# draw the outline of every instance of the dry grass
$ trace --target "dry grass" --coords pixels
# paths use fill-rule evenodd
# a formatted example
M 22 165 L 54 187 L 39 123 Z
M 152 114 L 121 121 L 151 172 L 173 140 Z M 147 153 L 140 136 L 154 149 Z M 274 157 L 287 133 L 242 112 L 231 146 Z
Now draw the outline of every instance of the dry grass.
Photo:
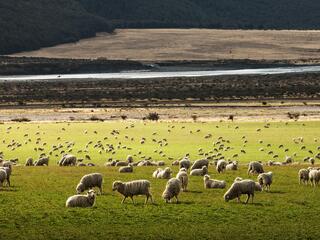
M 123 30 L 117 30 L 115 35 L 101 33 L 97 37 L 83 40 L 77 43 L 69 44 L 64 44 L 49 48 L 45 48 L 37 51 L 14 54 L 18 56 L 53 57 L 62 58 L 97 58 L 102 57 L 110 59 L 158 60 L 205 60 L 228 59 L 265 59 L 269 60 L 290 59 L 301 59 L 318 58 L 320 50 L 320 31 L 276 31 L 270 30 L 266 31 L 260 30 L 219 30 L 197 29 L 127 29 Z

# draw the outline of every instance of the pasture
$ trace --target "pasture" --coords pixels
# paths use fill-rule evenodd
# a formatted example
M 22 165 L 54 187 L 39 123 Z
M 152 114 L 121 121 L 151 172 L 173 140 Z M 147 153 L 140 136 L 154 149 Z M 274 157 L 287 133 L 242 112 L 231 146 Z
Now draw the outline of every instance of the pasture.
M 320 189 L 298 184 L 298 170 L 308 165 L 301 160 L 307 156 L 313 156 L 318 153 L 320 124 L 316 121 L 312 122 L 194 122 L 166 122 L 112 121 L 111 122 L 9 123 L 0 124 L 0 151 L 5 159 L 19 158 L 18 165 L 13 167 L 12 186 L 0 190 L 1 239 L 232 239 L 319 239 L 320 234 L 316 226 L 318 221 Z M 274 171 L 274 181 L 270 192 L 257 192 L 253 204 L 239 204 L 234 200 L 225 204 L 223 197 L 226 189 L 204 189 L 202 177 L 189 177 L 189 191 L 180 193 L 180 204 L 165 204 L 161 196 L 167 180 L 152 178 L 152 173 L 157 167 L 135 167 L 132 174 L 120 174 L 117 167 L 103 167 L 109 158 L 124 160 L 128 154 L 132 155 L 135 161 L 150 158 L 156 161 L 164 161 L 172 168 L 174 177 L 178 171 L 178 166 L 171 166 L 171 162 L 189 153 L 191 161 L 214 155 L 219 152 L 227 159 L 238 160 L 240 164 L 240 170 L 218 174 L 213 166 L 209 166 L 209 173 L 214 179 L 226 180 L 228 188 L 236 177 L 248 178 L 246 163 L 253 160 L 260 160 L 264 162 L 269 160 L 284 161 L 285 156 L 292 156 L 295 161 L 293 165 L 272 167 L 265 166 L 265 171 Z M 75 187 L 83 175 L 92 172 L 101 172 L 104 177 L 104 194 L 97 196 L 95 207 L 87 209 L 65 209 L 65 200 L 75 193 Z M 128 198 L 125 204 L 121 204 L 122 196 L 118 193 L 111 190 L 112 182 L 116 180 L 130 181 L 136 179 L 146 179 L 151 181 L 151 190 L 156 204 L 143 205 L 144 197 L 136 197 L 136 206 Z M 84 160 L 85 163 L 92 162 L 99 166 L 91 167 L 58 167 L 56 163 L 63 153 L 69 152 L 83 159 L 88 154 L 92 160 Z M 32 157 L 36 160 L 42 152 L 50 157 L 49 167 L 22 167 L 26 158 Z M 303 136 L 303 141 L 292 141 Z M 248 177 L 256 181 L 256 175 Z M 60 145 L 57 151 L 52 147 Z M 140 142 L 145 137 L 144 144 Z M 285 147 L 279 148 L 280 143 Z M 111 144 L 114 148 L 109 151 Z

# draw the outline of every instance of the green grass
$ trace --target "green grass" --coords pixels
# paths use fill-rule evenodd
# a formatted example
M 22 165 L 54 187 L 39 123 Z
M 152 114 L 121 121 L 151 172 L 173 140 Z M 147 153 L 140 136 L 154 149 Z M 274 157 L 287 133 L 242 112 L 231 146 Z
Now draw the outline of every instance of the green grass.
M 226 190 L 207 190 L 203 188 L 202 177 L 190 177 L 189 191 L 180 195 L 181 204 L 165 204 L 161 197 L 167 180 L 151 179 L 152 173 L 156 167 L 145 167 L 135 168 L 133 174 L 119 174 L 117 168 L 98 167 L 68 167 L 62 168 L 55 166 L 54 162 L 60 158 L 52 156 L 49 167 L 31 167 L 15 166 L 12 178 L 12 187 L 0 191 L 0 219 L 1 239 L 232 239 L 319 239 L 320 235 L 317 226 L 318 220 L 320 189 L 298 184 L 297 173 L 302 166 L 296 165 L 281 167 L 266 167 L 265 171 L 274 171 L 274 183 L 271 187 L 271 192 L 256 193 L 254 204 L 239 204 L 234 201 L 227 203 L 223 202 L 223 195 Z M 131 124 L 127 122 L 111 122 L 109 123 L 70 123 L 39 123 L 8 124 L 0 125 L 0 139 L 6 139 L 6 144 L 1 143 L 0 148 L 6 159 L 18 157 L 21 161 L 30 156 L 35 158 L 40 154 L 34 151 L 36 134 L 39 130 L 42 142 L 48 142 L 44 153 L 49 151 L 51 145 L 71 141 L 75 142 L 74 153 L 89 141 L 103 140 L 106 135 L 109 139 L 103 143 L 116 143 L 120 141 L 125 145 L 132 147 L 132 152 L 121 148 L 115 155 L 105 154 L 101 155 L 91 146 L 89 153 L 94 162 L 101 165 L 110 157 L 122 159 L 128 154 L 133 155 L 139 150 L 156 160 L 170 161 L 155 154 L 153 150 L 159 147 L 151 142 L 152 132 L 157 132 L 156 139 L 167 138 L 168 146 L 162 148 L 167 155 L 177 159 L 189 151 L 192 160 L 201 157 L 196 154 L 201 146 L 206 152 L 213 148 L 212 142 L 221 136 L 231 141 L 227 145 L 235 148 L 231 151 L 223 152 L 227 159 L 242 148 L 242 134 L 247 136 L 246 154 L 241 154 L 238 160 L 242 163 L 255 159 L 269 160 L 268 155 L 257 150 L 262 147 L 268 149 L 265 144 L 272 143 L 270 149 L 280 155 L 280 161 L 285 157 L 284 149 L 278 149 L 278 144 L 284 144 L 289 150 L 288 156 L 297 151 L 296 161 L 309 154 L 304 150 L 300 150 L 301 144 L 294 144 L 292 138 L 302 136 L 307 150 L 311 149 L 315 152 L 319 143 L 313 140 L 319 135 L 320 122 L 302 122 L 278 123 L 271 123 L 270 128 L 264 128 L 264 123 L 145 123 L 136 123 L 134 128 L 124 129 Z M 65 201 L 71 195 L 75 194 L 75 187 L 81 177 L 89 172 L 101 172 L 104 176 L 104 194 L 97 197 L 96 206 L 90 209 L 65 209 Z M 151 181 L 152 191 L 156 204 L 144 206 L 144 197 L 137 197 L 135 207 L 128 198 L 126 204 L 120 205 L 122 197 L 116 192 L 110 191 L 113 180 L 132 180 L 135 179 L 147 179 Z M 242 165 L 239 171 L 218 174 L 211 165 L 208 170 L 212 177 L 227 181 L 227 188 L 232 183 L 234 178 L 238 176 L 247 178 L 246 166 Z M 23 145 L 12 152 L 7 146 L 13 138 Z M 117 140 L 109 134 L 112 129 L 121 130 Z M 24 133 L 29 133 L 32 142 L 24 146 Z M 136 141 L 132 142 L 124 139 L 124 135 L 134 136 Z M 142 146 L 139 139 L 146 136 L 147 142 Z M 209 140 L 203 137 L 209 132 L 214 136 Z M 176 125 L 169 134 L 167 125 Z M 87 136 L 83 133 L 85 129 L 89 130 Z M 173 173 L 177 173 L 177 167 L 173 167 Z M 259 139 L 264 140 L 263 144 L 258 143 Z M 257 132 L 256 128 L 261 128 L 262 132 Z M 55 140 L 59 135 L 62 140 Z M 9 126 L 13 128 L 6 133 Z M 198 129 L 202 130 L 198 133 L 194 132 Z M 234 129 L 237 124 L 240 129 Z M 194 133 L 189 134 L 191 128 Z M 256 179 L 256 175 L 249 178 Z M 95 129 L 99 134 L 94 134 Z

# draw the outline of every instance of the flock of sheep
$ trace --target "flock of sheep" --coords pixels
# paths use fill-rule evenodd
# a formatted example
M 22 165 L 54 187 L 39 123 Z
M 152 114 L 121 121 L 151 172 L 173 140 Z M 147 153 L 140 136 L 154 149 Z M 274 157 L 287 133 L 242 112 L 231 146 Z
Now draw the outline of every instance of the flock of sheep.
M 187 154 L 180 160 L 173 161 L 175 159 L 168 157 L 168 161 L 172 159 L 172 165 L 179 165 L 179 171 L 174 178 L 173 173 L 170 167 L 158 168 L 153 172 L 152 177 L 156 179 L 168 179 L 167 183 L 163 192 L 162 197 L 166 202 L 170 202 L 175 198 L 177 203 L 180 192 L 188 191 L 189 176 L 203 176 L 204 188 L 208 189 L 213 188 L 225 189 L 227 185 L 224 180 L 212 179 L 208 173 L 209 165 L 214 165 L 217 172 L 221 173 L 225 171 L 235 171 L 239 169 L 238 161 L 227 159 L 223 156 L 222 152 L 230 151 L 231 147 L 226 145 L 231 143 L 222 137 L 218 137 L 217 141 L 214 142 L 213 150 L 206 152 L 201 148 L 198 149 L 198 154 L 203 158 L 192 163 L 189 159 L 189 154 Z M 237 177 L 224 195 L 225 202 L 236 198 L 240 202 L 240 195 L 247 195 L 246 204 L 251 197 L 253 202 L 255 191 L 261 191 L 264 189 L 270 192 L 270 187 L 273 181 L 273 172 L 264 172 L 262 163 L 258 161 L 249 162 L 248 169 L 248 174 L 257 174 L 257 182 L 249 179 L 244 179 Z M 44 147 L 46 143 L 42 142 L 42 147 L 35 148 L 36 151 L 40 152 L 40 156 L 35 162 L 31 157 L 26 160 L 25 166 L 48 166 L 50 158 L 48 155 L 59 156 L 60 153 L 63 157 L 56 163 L 60 166 L 96 166 L 92 162 L 84 164 L 84 159 L 80 159 L 71 153 L 75 144 L 74 142 L 66 142 L 63 144 L 53 145 L 48 154 L 44 154 Z M 93 206 L 96 200 L 96 192 L 92 189 L 97 187 L 102 195 L 103 176 L 99 173 L 94 173 L 83 176 L 76 187 L 77 194 L 68 198 L 66 202 L 66 207 L 89 207 Z M 153 198 L 150 192 L 151 184 L 149 180 L 135 180 L 129 182 L 115 181 L 112 185 L 112 191 L 118 191 L 123 197 L 122 204 L 129 196 L 134 204 L 133 197 L 139 195 L 146 195 L 146 204 L 149 199 L 153 202 Z M 129 155 L 125 161 L 109 158 L 105 166 L 110 167 L 114 166 L 119 168 L 119 173 L 133 173 L 135 167 L 148 166 L 155 166 L 160 167 L 166 165 L 165 161 L 155 161 L 145 156 L 140 151 L 133 156 Z M 302 160 L 307 161 L 313 166 L 306 169 L 301 169 L 298 174 L 300 183 L 302 182 L 306 184 L 310 181 L 313 186 L 317 185 L 320 181 L 320 169 L 313 167 L 316 159 L 320 159 L 319 151 L 314 157 L 307 156 Z M 94 142 L 90 140 L 83 150 L 78 150 L 78 153 L 85 153 L 85 160 L 91 161 L 91 158 L 88 153 L 88 147 L 91 145 L 98 150 L 101 155 L 104 152 L 115 154 L 117 149 L 131 149 L 120 142 L 115 146 L 112 144 L 105 144 L 101 141 Z M 0 152 L 0 182 L 1 186 L 6 180 L 9 187 L 10 185 L 10 176 L 12 172 L 12 168 L 18 161 L 16 158 L 8 161 L 3 160 L 3 152 Z M 266 163 L 269 166 L 281 166 L 293 163 L 293 158 L 296 154 L 294 153 L 292 157 L 287 156 L 284 162 L 279 162 L 271 160 Z M 236 159 L 241 154 L 246 154 L 245 147 L 248 141 L 243 135 L 243 147 L 239 153 L 231 157 Z M 265 152 L 275 160 L 279 156 L 272 151 L 261 147 L 258 151 Z M 163 148 L 168 145 L 167 139 L 156 140 L 155 138 L 151 140 Z M 12 140 L 6 147 L 13 149 L 19 148 L 22 144 Z M 303 145 L 303 137 L 292 139 L 297 144 L 301 144 L 301 150 L 306 150 L 306 146 Z M 164 150 L 158 150 L 153 151 L 163 157 L 166 157 Z M 116 138 L 121 133 L 114 129 L 110 134 Z M 279 145 L 277 149 L 282 149 L 286 152 L 289 152 L 283 145 Z M 39 137 L 35 140 L 37 145 L 43 140 Z M 139 144 L 144 144 L 148 139 L 142 138 Z M 134 162 L 134 156 L 142 160 Z M 209 134 L 204 137 L 208 139 L 213 136 Z M 314 154 L 313 150 L 308 150 L 309 154 Z M 133 141 L 129 136 L 125 136 L 126 139 Z M 170 126 L 168 132 L 174 128 L 174 126 Z M 84 191 L 88 191 L 86 195 L 81 195 Z M 30 137 L 25 143 L 31 142 Z M 10 126 L 6 131 L 11 131 Z M 35 134 L 40 136 L 40 131 Z M 271 127 L 267 123 L 266 128 Z M 153 136 L 158 135 L 154 131 Z M 262 139 L 258 143 L 263 144 Z M 271 146 L 271 144 L 267 144 L 267 148 Z M 262 129 L 257 129 L 258 133 Z M 57 140 L 62 139 L 58 136 Z M 25 134 L 26 138 L 30 136 Z M 87 134 L 86 130 L 83 134 Z

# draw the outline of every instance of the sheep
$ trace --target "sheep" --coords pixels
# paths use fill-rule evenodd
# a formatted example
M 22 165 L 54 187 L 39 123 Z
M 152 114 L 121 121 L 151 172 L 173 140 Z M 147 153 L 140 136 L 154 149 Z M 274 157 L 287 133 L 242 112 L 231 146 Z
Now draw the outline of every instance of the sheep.
M 32 158 L 28 158 L 27 160 L 26 158 L 25 166 L 33 166 L 33 159 Z
M 250 198 L 251 195 L 252 199 L 252 204 L 253 202 L 254 194 L 256 185 L 254 181 L 250 180 L 241 180 L 243 181 L 238 181 L 234 182 L 228 190 L 224 195 L 224 200 L 227 202 L 232 199 L 237 198 L 238 202 L 240 202 L 240 196 L 243 194 L 247 194 L 247 198 L 245 203 L 247 204 Z
M 191 170 L 198 169 L 200 169 L 204 166 L 208 167 L 209 163 L 208 159 L 202 159 L 200 160 L 196 160 L 191 167 Z
M 238 162 L 236 161 L 234 161 L 226 165 L 226 170 L 238 170 Z
M 247 173 L 250 174 L 248 173 L 255 174 L 259 174 L 264 172 L 263 167 L 263 166 L 260 162 L 254 161 L 253 161 L 249 163 L 249 165 Z
M 178 203 L 178 196 L 180 192 L 181 188 L 181 183 L 179 179 L 175 178 L 172 178 L 167 182 L 166 187 L 162 195 L 162 196 L 166 203 L 171 202 L 171 200 L 174 196 L 176 199 L 176 203 Z
M 293 161 L 292 157 L 288 156 L 286 156 L 284 163 L 288 164 L 293 163 Z
M 117 190 L 118 192 L 124 196 L 124 197 L 121 203 L 123 204 L 127 197 L 130 197 L 133 203 L 134 205 L 135 203 L 133 197 L 133 196 L 140 195 L 145 195 L 146 197 L 145 203 L 146 205 L 150 197 L 152 204 L 153 202 L 152 196 L 150 192 L 150 188 L 151 184 L 148 180 L 135 180 L 130 182 L 125 182 L 117 181 L 113 182 L 112 189 L 113 191 Z
M 273 178 L 273 173 L 271 172 L 267 172 L 269 173 L 263 173 L 259 174 L 257 178 L 259 183 L 263 189 L 263 187 L 268 191 L 270 191 L 270 185 L 272 184 Z
M 224 160 L 222 159 L 218 161 L 217 164 L 216 169 L 218 173 L 220 173 L 224 171 L 225 171 L 227 165 L 228 163 Z
M 127 162 L 129 163 L 133 163 L 133 157 L 130 155 L 128 155 L 126 159 Z
M 203 166 L 202 169 L 195 169 L 190 172 L 190 175 L 193 176 L 203 176 L 207 174 L 208 172 L 208 168 L 205 166 Z
M 4 169 L 0 169 L 0 186 L 3 187 L 3 184 L 6 179 L 7 181 L 7 174 L 5 170 Z
M 176 176 L 176 178 L 180 180 L 182 189 L 182 191 L 187 191 L 188 182 L 188 178 L 187 169 L 185 168 L 181 168 Z
M 34 166 L 48 166 L 49 161 L 49 157 L 45 157 L 41 158 L 37 161 L 34 162 Z
M 116 167 L 123 166 L 128 166 L 128 162 L 124 161 L 120 161 L 115 164 Z
M 77 162 L 77 158 L 73 155 L 69 154 L 66 154 L 66 156 L 65 154 L 59 162 L 59 166 L 76 166 Z
M 309 178 L 309 169 L 300 169 L 298 173 L 299 183 L 300 185 L 302 181 L 304 184 L 308 184 Z
M 98 173 L 91 173 L 93 174 L 88 174 L 83 176 L 80 181 L 76 188 L 76 190 L 78 194 L 84 192 L 84 191 L 89 189 L 89 190 L 95 187 L 98 187 L 101 195 L 102 193 L 102 188 L 103 178 L 102 174 Z
M 80 162 L 76 165 L 79 167 L 83 167 L 88 166 L 84 163 Z
M 318 185 L 318 184 L 320 180 L 320 170 L 312 169 L 309 172 L 309 178 L 311 185 L 315 186 Z
M 191 165 L 191 161 L 187 158 L 183 158 L 179 163 L 180 169 L 183 168 L 185 168 L 187 171 L 189 169 Z
M 213 179 L 210 179 L 210 176 L 206 174 L 203 179 L 204 181 L 204 187 L 208 189 L 213 188 L 219 188 L 224 189 L 226 187 L 226 183 L 227 182 Z
M 4 170 L 6 173 L 6 178 L 7 184 L 10 188 L 10 178 L 12 171 L 12 167 L 10 164 L 9 167 L 0 167 L 0 170 Z
M 133 167 L 130 163 L 128 166 L 124 166 L 119 168 L 119 172 L 122 173 L 132 173 L 133 171 Z
M 96 196 L 94 190 L 89 190 L 87 194 L 88 195 L 75 195 L 68 198 L 66 202 L 66 207 L 81 207 L 85 208 L 88 207 L 92 207 L 95 203 Z
M 155 178 L 162 179 L 170 179 L 171 177 L 172 170 L 168 167 L 167 167 L 163 170 L 160 168 L 159 168 L 153 173 L 153 177 Z

